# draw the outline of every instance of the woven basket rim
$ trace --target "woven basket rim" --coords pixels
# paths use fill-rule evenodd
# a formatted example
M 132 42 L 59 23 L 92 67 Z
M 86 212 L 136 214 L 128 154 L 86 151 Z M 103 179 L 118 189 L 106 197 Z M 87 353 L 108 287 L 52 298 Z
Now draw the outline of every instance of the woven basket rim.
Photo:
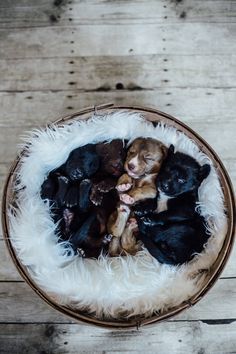
M 2 201 L 2 212 L 1 210 L 3 234 L 6 245 L 12 259 L 18 271 L 23 278 L 38 295 L 52 307 L 64 314 L 82 322 L 108 328 L 122 328 L 137 327 L 165 320 L 175 315 L 192 306 L 196 303 L 209 291 L 221 274 L 226 264 L 233 246 L 235 233 L 235 201 L 232 183 L 226 169 L 217 154 L 207 142 L 189 127 L 178 119 L 168 114 L 156 109 L 142 106 L 116 106 L 111 103 L 85 108 L 84 109 L 69 115 L 64 116 L 47 125 L 48 126 L 53 125 L 68 124 L 76 118 L 81 119 L 89 119 L 93 113 L 100 115 L 119 110 L 138 111 L 148 114 L 149 113 L 154 115 L 156 119 L 152 120 L 145 117 L 148 120 L 152 121 L 154 125 L 158 121 L 157 117 L 166 119 L 168 123 L 187 135 L 192 137 L 200 149 L 204 151 L 211 159 L 220 175 L 220 180 L 224 194 L 227 206 L 228 220 L 228 230 L 221 250 L 217 258 L 212 267 L 218 262 L 210 277 L 206 281 L 203 287 L 193 296 L 188 300 L 166 312 L 159 315 L 153 315 L 147 318 L 140 316 L 126 320 L 103 320 L 84 313 L 83 311 L 74 311 L 64 306 L 57 304 L 47 293 L 40 289 L 30 276 L 26 267 L 21 264 L 11 243 L 10 238 L 7 210 L 9 205 L 11 185 L 14 173 L 18 166 L 25 149 L 22 150 L 14 161 L 7 176 L 4 187 Z

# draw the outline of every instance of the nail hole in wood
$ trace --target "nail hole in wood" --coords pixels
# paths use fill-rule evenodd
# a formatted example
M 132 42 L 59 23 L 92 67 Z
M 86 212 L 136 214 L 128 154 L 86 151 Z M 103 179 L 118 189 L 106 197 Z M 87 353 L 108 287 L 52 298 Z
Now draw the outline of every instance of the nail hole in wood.
M 124 89 L 124 85 L 121 83 L 117 83 L 116 85 L 116 89 L 119 90 L 120 90 Z

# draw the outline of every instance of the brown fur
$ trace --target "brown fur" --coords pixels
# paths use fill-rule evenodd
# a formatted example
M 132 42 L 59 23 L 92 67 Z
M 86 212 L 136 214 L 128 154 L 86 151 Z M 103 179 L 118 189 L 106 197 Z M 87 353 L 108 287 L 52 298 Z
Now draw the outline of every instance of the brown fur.
M 108 251 L 110 256 L 115 257 L 113 256 L 118 256 L 122 255 L 123 256 L 129 254 L 134 255 L 139 251 L 141 250 L 142 246 L 142 242 L 140 241 L 137 242 L 135 234 L 137 231 L 137 225 L 136 220 L 133 218 L 128 220 L 121 236 L 122 237 L 113 236 L 112 241 L 109 245 L 109 249 Z
M 118 207 L 115 213 L 113 213 L 109 219 L 109 232 L 114 235 L 109 247 L 109 254 L 114 255 L 121 254 L 124 242 L 124 238 L 129 245 L 127 253 L 134 254 L 137 252 L 136 242 L 131 231 L 124 234 L 125 226 L 130 213 L 130 209 L 127 205 L 132 205 L 139 201 L 149 198 L 155 198 L 157 194 L 155 183 L 156 178 L 162 163 L 167 153 L 167 149 L 160 141 L 150 138 L 136 138 L 133 142 L 128 151 L 124 167 L 127 173 L 123 174 L 119 179 L 116 187 L 120 195 L 121 204 Z M 118 238 L 122 238 L 119 243 Z

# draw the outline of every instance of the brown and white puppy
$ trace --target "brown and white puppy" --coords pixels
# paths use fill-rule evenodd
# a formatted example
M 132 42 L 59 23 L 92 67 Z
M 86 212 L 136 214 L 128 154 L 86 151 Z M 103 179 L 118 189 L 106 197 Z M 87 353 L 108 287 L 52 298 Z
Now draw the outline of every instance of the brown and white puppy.
M 116 187 L 119 193 L 121 202 L 118 207 L 115 213 L 111 215 L 109 222 L 110 233 L 114 235 L 109 247 L 110 255 L 113 255 L 117 253 L 114 249 L 114 242 L 117 244 L 116 238 L 122 237 L 125 227 L 125 226 L 130 214 L 130 206 L 142 200 L 150 198 L 155 198 L 157 194 L 157 190 L 155 184 L 157 175 L 160 169 L 162 163 L 167 153 L 167 147 L 157 140 L 150 138 L 136 138 L 129 148 L 127 154 L 127 156 L 124 167 L 127 173 L 123 174 L 119 179 Z
M 150 138 L 136 138 L 133 142 L 128 151 L 124 167 L 127 173 L 120 177 L 117 184 L 117 189 L 120 193 L 120 199 L 126 204 L 131 205 L 141 200 L 149 198 L 153 198 L 156 196 L 157 192 L 155 184 L 156 177 L 160 169 L 162 163 L 167 153 L 167 148 L 160 141 Z

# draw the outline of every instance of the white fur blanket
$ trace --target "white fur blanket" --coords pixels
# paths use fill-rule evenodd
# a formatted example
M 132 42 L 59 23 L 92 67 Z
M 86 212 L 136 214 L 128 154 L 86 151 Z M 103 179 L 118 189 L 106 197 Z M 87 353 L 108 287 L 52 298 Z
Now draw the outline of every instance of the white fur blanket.
M 57 243 L 56 227 L 50 217 L 49 206 L 40 199 L 40 187 L 49 171 L 61 165 L 67 158 L 71 150 L 81 145 L 119 138 L 132 140 L 138 137 L 152 137 L 158 139 L 168 146 L 173 143 L 176 150 L 188 154 L 196 159 L 201 165 L 207 162 L 212 164 L 208 157 L 199 150 L 198 146 L 185 135 L 172 127 L 165 126 L 161 123 L 156 127 L 142 118 L 141 114 L 119 111 L 105 116 L 94 116 L 87 121 L 75 121 L 70 125 L 49 127 L 45 130 L 36 130 L 26 139 L 27 147 L 27 156 L 23 157 L 18 173 L 20 184 L 14 187 L 17 191 L 17 208 L 13 207 L 9 210 L 10 228 L 10 236 L 18 258 L 27 268 L 31 276 L 38 286 L 55 299 L 57 303 L 81 310 L 85 309 L 98 317 L 117 318 L 124 316 L 142 315 L 147 316 L 164 311 L 185 301 L 200 290 L 205 276 L 204 272 L 194 276 L 201 269 L 208 269 L 217 257 L 222 246 L 227 229 L 227 221 L 225 216 L 223 195 L 215 169 L 212 166 L 210 175 L 202 184 L 199 190 L 199 206 L 201 214 L 206 218 L 211 236 L 203 252 L 195 257 L 191 262 L 178 267 L 161 264 L 151 256 L 145 249 L 134 256 L 110 258 L 101 257 L 97 260 L 81 258 L 72 254 L 68 243 Z

